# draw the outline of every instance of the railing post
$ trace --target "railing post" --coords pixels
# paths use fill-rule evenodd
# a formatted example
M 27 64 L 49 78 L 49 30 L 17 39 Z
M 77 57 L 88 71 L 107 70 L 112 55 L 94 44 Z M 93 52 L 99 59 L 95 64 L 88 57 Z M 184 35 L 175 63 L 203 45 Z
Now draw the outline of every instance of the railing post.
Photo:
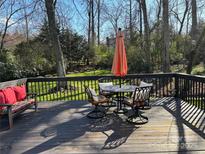
M 178 74 L 175 74 L 175 98 L 179 98 L 179 78 Z

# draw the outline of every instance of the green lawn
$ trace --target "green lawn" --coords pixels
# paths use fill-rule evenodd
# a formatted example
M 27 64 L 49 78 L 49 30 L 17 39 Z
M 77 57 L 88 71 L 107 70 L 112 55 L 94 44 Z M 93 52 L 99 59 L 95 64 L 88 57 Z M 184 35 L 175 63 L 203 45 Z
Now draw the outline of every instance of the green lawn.
M 86 96 L 84 92 L 84 85 L 90 86 L 96 90 L 98 90 L 98 86 L 96 86 L 98 83 L 98 81 L 68 81 L 67 84 L 70 89 L 70 87 L 74 87 L 77 89 L 75 90 L 71 90 L 71 89 L 60 91 L 51 91 L 51 89 L 57 85 L 56 81 L 52 81 L 50 82 L 46 82 L 32 83 L 29 84 L 29 92 L 33 92 L 38 94 L 37 100 L 39 100 L 40 101 L 45 99 L 48 100 L 52 101 L 53 100 L 62 100 L 60 99 L 69 100 L 75 100 L 76 98 L 81 99 L 85 98 Z M 107 75 L 111 74 L 111 71 L 107 70 L 96 70 L 94 71 L 89 71 L 78 73 L 73 73 L 65 75 L 68 77 L 90 76 L 94 76 Z
M 78 73 L 74 73 L 68 74 L 65 76 L 70 77 L 85 76 L 97 76 L 106 75 L 110 75 L 111 74 L 111 70 L 95 70 L 93 71 L 89 71 Z

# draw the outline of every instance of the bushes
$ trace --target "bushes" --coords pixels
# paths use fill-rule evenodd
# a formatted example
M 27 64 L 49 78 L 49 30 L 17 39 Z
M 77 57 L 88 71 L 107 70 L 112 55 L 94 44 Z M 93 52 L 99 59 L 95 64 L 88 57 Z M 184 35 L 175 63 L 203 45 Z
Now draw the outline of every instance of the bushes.
M 11 80 L 19 78 L 23 77 L 22 76 L 21 71 L 19 71 L 19 69 L 15 64 L 9 63 L 1 63 L 0 66 L 0 71 L 1 69 L 0 74 L 0 79 L 1 83 L 3 81 Z
M 46 74 L 51 72 L 55 66 L 55 63 L 53 59 L 54 56 L 47 45 L 43 44 L 39 41 L 35 40 L 33 40 L 28 43 L 27 42 L 23 42 L 16 46 L 15 53 L 16 61 L 17 63 L 23 71 L 26 76 L 34 76 L 39 75 L 45 72 Z M 50 56 L 49 54 L 50 52 Z
M 106 46 L 102 45 L 100 46 L 95 48 L 96 53 L 95 62 L 97 64 L 95 64 L 97 68 L 104 69 L 111 69 L 113 60 L 114 52 L 114 48 L 107 48 Z
M 147 71 L 149 67 L 146 62 L 141 53 L 144 52 L 135 46 L 130 46 L 127 51 L 128 66 L 130 67 L 128 67 L 129 71 L 127 72 L 132 73 L 143 73 L 147 72 Z
M 3 49 L 0 55 L 0 82 L 10 80 L 16 79 L 21 77 L 21 73 L 18 68 L 16 63 L 15 62 L 15 55 L 14 57 L 13 52 L 9 51 L 10 50 Z
M 194 67 L 191 73 L 191 74 L 196 75 L 204 75 L 205 73 L 205 68 L 203 63 L 200 64 Z

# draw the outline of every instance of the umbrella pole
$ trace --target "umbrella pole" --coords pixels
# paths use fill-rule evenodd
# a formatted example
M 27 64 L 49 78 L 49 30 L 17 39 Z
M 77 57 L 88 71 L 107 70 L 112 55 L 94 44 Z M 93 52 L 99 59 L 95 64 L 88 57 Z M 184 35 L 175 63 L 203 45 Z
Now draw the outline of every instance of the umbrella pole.
M 117 108 L 114 112 L 118 114 L 123 114 L 127 112 L 127 109 L 123 108 L 125 109 L 122 109 L 122 105 L 124 97 L 123 99 L 123 95 L 124 96 L 122 91 L 119 91 L 117 94 L 118 99 L 116 100 L 118 100 L 117 107 Z M 119 78 L 120 89 L 122 88 L 122 84 L 121 86 L 122 82 L 122 77 Z
M 121 81 L 122 77 L 121 76 L 119 80 L 120 87 L 121 89 Z
M 120 92 L 119 100 L 120 102 L 120 110 L 122 110 L 122 92 Z M 121 82 L 122 78 L 121 76 L 120 78 L 120 87 L 121 89 L 121 85 L 122 81 Z

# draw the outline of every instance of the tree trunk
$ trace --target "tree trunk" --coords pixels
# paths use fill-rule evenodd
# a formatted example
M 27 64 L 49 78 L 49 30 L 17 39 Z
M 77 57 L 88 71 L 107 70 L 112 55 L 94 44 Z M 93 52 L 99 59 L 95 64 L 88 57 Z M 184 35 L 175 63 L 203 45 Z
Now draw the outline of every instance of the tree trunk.
M 157 35 L 155 44 L 156 46 L 157 52 L 158 50 L 156 57 L 156 62 L 157 60 L 156 66 L 157 64 L 157 69 L 160 70 L 161 68 L 161 53 L 162 55 L 161 46 L 162 46 L 161 41 L 161 36 L 160 27 L 161 23 L 160 25 L 161 22 L 160 19 L 162 4 L 162 0 L 157 1 L 158 3 L 158 7 L 157 18 L 157 22 L 159 26 L 157 26 L 156 31 L 156 35 Z
M 147 17 L 147 11 L 146 4 L 145 0 L 141 0 L 141 4 L 143 13 L 144 25 L 144 41 L 145 45 L 144 49 L 145 53 L 145 57 L 147 66 L 147 72 L 151 72 L 151 65 L 150 60 L 151 62 L 150 46 L 149 29 L 149 25 Z
M 139 7 L 139 11 L 140 25 L 140 31 L 139 29 L 141 40 L 142 38 L 142 8 L 140 0 L 138 0 Z
M 169 30 L 169 20 L 168 7 L 169 3 L 168 5 L 168 0 L 163 0 L 163 19 L 162 32 L 163 42 L 162 57 L 162 71 L 165 72 L 170 72 L 170 67 L 169 52 L 169 43 L 170 39 Z
M 180 28 L 178 33 L 180 36 L 184 25 L 185 19 L 188 12 L 189 6 L 189 1 L 187 0 L 185 0 L 185 9 L 182 20 L 180 23 Z
M 94 20 L 94 2 L 95 1 L 91 0 L 91 15 L 92 19 L 91 17 L 92 23 L 92 30 L 91 28 L 92 32 L 92 49 L 94 47 L 95 43 L 95 27 L 94 23 L 95 25 Z
M 91 0 L 89 0 L 87 1 L 88 5 L 88 49 L 90 52 L 91 48 Z M 86 64 L 89 65 L 89 57 L 87 56 Z
M 197 37 L 197 9 L 196 0 L 192 0 L 191 2 L 192 8 L 192 22 L 191 33 L 191 37 L 193 45 L 193 47 L 196 43 Z M 188 56 L 188 61 L 187 70 L 187 74 L 191 74 L 192 69 L 193 65 L 193 61 L 194 57 L 193 59 L 194 56 L 192 55 L 196 54 L 194 50 L 192 49 Z
M 129 0 L 129 20 L 130 34 L 130 42 L 134 41 L 133 40 L 133 30 L 132 17 L 132 0 Z
M 101 10 L 100 5 L 100 0 L 98 0 L 98 7 L 97 5 L 98 9 L 98 23 L 97 27 L 98 35 L 98 47 L 100 44 L 100 10 L 101 12 L 100 8 Z
M 23 8 L 24 12 L 25 24 L 26 38 L 27 44 L 29 40 L 29 27 L 28 18 L 27 11 L 25 5 L 26 7 L 26 2 L 27 1 L 23 0 L 24 10 Z
M 66 73 L 65 71 L 65 67 L 63 53 L 61 49 L 59 38 L 57 31 L 56 19 L 55 12 L 55 1 L 53 0 L 45 0 L 46 10 L 47 12 L 48 22 L 50 37 L 50 39 L 52 43 L 52 47 L 56 54 L 57 73 L 59 77 L 64 77 Z
M 7 18 L 6 21 L 5 25 L 1 39 L 0 48 L 0 52 L 2 53 L 3 52 L 4 44 L 4 40 L 5 38 L 7 33 L 8 25 L 10 18 Z

